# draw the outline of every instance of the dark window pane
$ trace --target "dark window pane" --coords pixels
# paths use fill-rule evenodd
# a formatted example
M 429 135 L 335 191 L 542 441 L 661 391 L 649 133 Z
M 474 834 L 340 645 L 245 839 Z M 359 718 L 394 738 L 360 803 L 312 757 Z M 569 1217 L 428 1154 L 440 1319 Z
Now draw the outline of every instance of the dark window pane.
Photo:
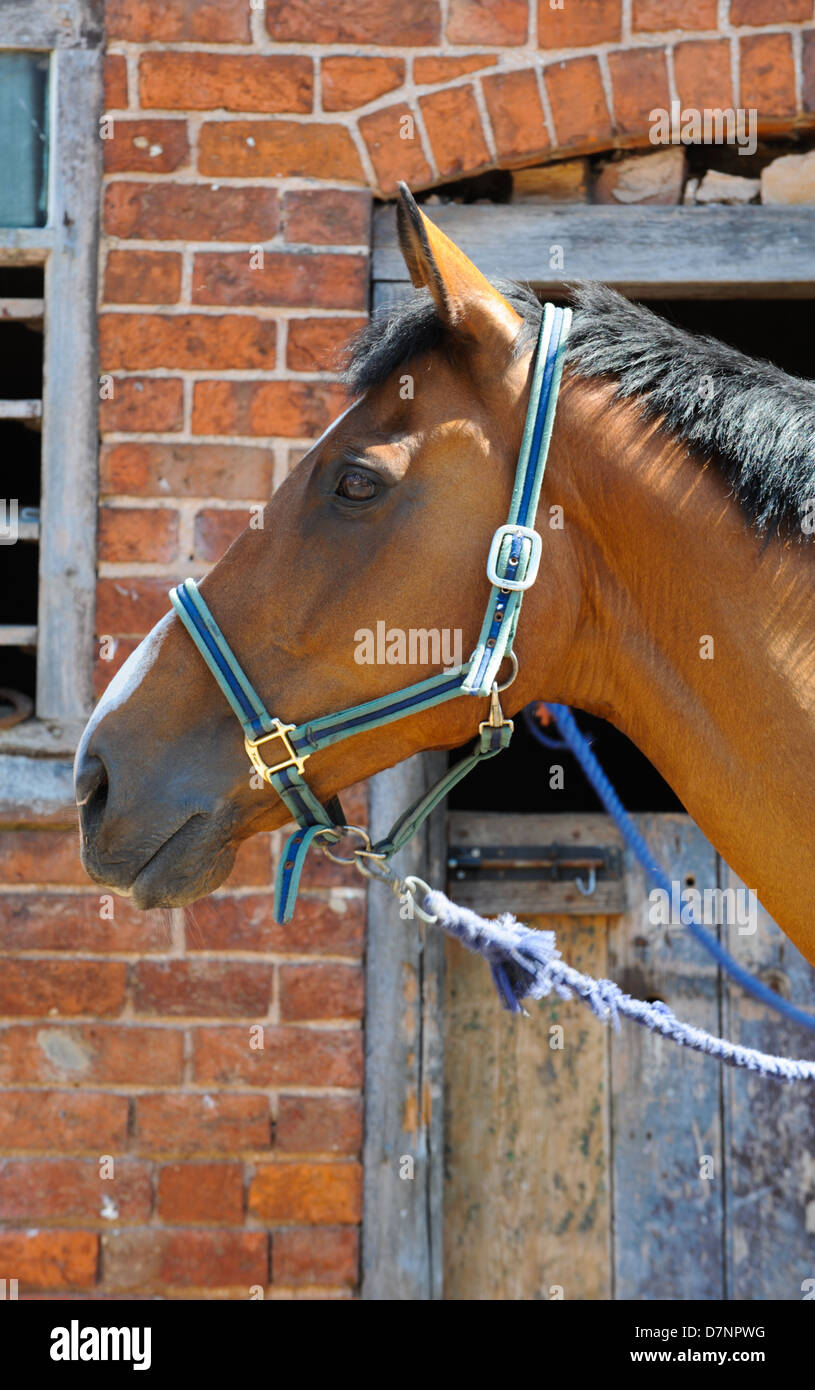
M 47 213 L 48 122 L 47 117 L 49 60 L 47 54 L 0 52 L 0 155 L 3 167 L 0 182 L 0 227 L 36 227 L 46 225 Z

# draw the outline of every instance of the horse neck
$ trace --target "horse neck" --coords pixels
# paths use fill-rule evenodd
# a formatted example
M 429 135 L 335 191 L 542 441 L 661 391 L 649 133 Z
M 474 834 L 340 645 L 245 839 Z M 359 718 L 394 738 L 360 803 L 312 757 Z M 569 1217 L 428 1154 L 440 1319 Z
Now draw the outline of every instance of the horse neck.
M 559 483 L 567 490 L 565 527 L 572 509 L 574 572 L 582 593 L 562 698 L 612 721 L 648 756 L 716 847 L 802 948 L 815 953 L 815 929 L 802 921 L 803 877 L 815 877 L 804 841 L 815 815 L 815 787 L 806 755 L 815 741 L 815 647 L 811 609 L 813 555 L 807 546 L 757 538 L 718 470 L 690 454 L 686 445 L 660 432 L 634 402 L 613 402 L 610 387 L 571 379 L 565 388 L 549 491 L 556 502 Z

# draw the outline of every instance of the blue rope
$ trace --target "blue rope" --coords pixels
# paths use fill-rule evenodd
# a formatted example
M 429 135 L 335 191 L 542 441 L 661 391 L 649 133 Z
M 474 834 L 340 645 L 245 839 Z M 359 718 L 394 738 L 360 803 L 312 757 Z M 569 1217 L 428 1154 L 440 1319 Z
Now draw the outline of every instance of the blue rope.
M 605 809 L 615 820 L 624 838 L 654 882 L 671 897 L 671 882 L 652 854 L 645 840 L 632 821 L 586 739 L 579 729 L 569 707 L 557 704 L 546 705 L 555 717 L 564 745 L 574 755 Z M 691 915 L 688 925 L 692 934 L 743 989 L 791 1022 L 815 1032 L 815 1017 L 784 999 L 748 971 Z M 541 732 L 533 718 L 527 718 L 527 725 L 535 737 L 547 747 L 552 748 L 552 740 Z
M 504 1007 L 513 1012 L 524 1013 L 520 1000 L 527 998 L 541 999 L 553 993 L 564 999 L 579 997 L 602 1022 L 611 1022 L 618 1029 L 620 1014 L 689 1049 L 712 1056 L 722 1062 L 786 1082 L 815 1079 L 815 1061 L 790 1059 L 771 1055 L 721 1039 L 677 1019 L 668 1006 L 661 1002 L 649 1003 L 631 998 L 610 980 L 596 980 L 562 962 L 552 931 L 539 931 L 520 924 L 508 913 L 490 922 L 469 909 L 453 903 L 443 892 L 430 890 L 419 905 L 449 935 L 487 960 Z

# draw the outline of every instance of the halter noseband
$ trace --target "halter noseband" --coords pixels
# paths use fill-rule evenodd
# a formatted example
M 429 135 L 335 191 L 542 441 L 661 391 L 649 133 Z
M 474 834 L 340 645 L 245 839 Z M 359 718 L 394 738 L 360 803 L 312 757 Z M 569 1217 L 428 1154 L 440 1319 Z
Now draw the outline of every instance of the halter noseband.
M 487 574 L 492 587 L 476 648 L 469 661 L 388 695 L 294 726 L 271 715 L 248 679 L 192 578 L 170 591 L 171 602 L 243 727 L 247 754 L 257 773 L 275 789 L 300 827 L 287 841 L 278 868 L 275 896 L 275 918 L 280 923 L 291 920 L 306 852 L 316 837 L 335 844 L 348 829 L 337 797 L 324 805 L 313 794 L 304 777 L 305 762 L 312 753 L 361 732 L 373 729 L 462 695 L 490 696 L 490 712 L 470 753 L 454 766 L 398 819 L 385 839 L 356 854 L 384 862 L 405 844 L 449 791 L 483 759 L 492 757 L 508 745 L 514 725 L 502 715 L 497 678 L 505 657 L 514 663 L 508 686 L 518 671 L 512 647 L 524 592 L 535 582 L 541 557 L 542 539 L 533 528 L 552 431 L 571 311 L 545 304 L 533 369 L 529 402 L 507 523 L 495 531 L 487 560 Z

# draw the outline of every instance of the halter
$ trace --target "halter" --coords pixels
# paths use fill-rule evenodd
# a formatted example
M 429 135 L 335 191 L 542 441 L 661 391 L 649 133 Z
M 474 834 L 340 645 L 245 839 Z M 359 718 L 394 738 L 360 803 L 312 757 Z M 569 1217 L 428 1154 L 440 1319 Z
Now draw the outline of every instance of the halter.
M 287 842 L 278 866 L 275 894 L 275 918 L 280 924 L 291 920 L 305 856 L 313 841 L 326 839 L 325 853 L 348 831 L 361 837 L 364 847 L 354 852 L 360 868 L 366 859 L 384 864 L 409 840 L 440 801 L 481 761 L 508 747 L 514 724 L 503 717 L 499 695 L 514 679 L 519 666 L 512 647 L 524 592 L 535 583 L 541 556 L 541 536 L 533 529 L 553 427 L 571 310 L 545 304 L 533 368 L 529 402 L 507 523 L 495 530 L 485 568 L 492 586 L 477 645 L 469 661 L 389 694 L 294 726 L 270 714 L 237 660 L 192 578 L 170 591 L 171 602 L 243 727 L 247 756 L 258 775 L 275 789 L 299 826 Z M 463 694 L 490 698 L 490 709 L 470 753 L 450 769 L 398 819 L 386 837 L 372 846 L 365 832 L 346 824 L 338 798 L 322 804 L 310 789 L 304 775 L 306 760 L 315 752 L 354 735 L 435 706 Z M 512 672 L 506 684 L 498 686 L 499 671 L 505 657 L 512 661 Z

